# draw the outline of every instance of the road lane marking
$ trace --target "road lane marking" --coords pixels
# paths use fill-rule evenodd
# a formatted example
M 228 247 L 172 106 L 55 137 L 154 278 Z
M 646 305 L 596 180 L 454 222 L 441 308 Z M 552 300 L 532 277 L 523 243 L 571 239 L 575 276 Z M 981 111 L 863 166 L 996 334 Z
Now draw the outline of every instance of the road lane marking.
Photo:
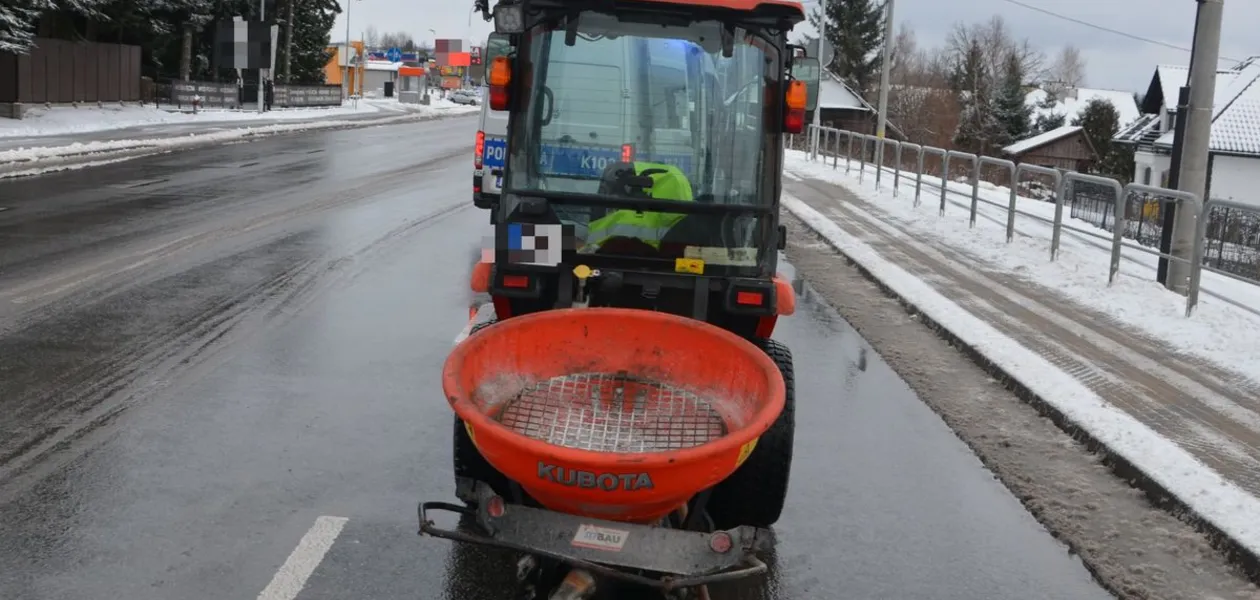
M 325 555 L 341 532 L 348 519 L 334 516 L 320 516 L 300 541 L 268 585 L 258 596 L 258 600 L 294 600 L 302 590 L 307 580 L 322 561 Z

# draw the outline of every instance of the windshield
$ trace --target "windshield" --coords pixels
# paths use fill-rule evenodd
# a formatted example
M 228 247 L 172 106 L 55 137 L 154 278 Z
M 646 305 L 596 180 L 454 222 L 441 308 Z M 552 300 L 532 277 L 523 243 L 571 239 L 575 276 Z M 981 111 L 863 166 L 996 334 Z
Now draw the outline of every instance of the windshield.
M 773 45 L 742 29 L 735 27 L 731 55 L 723 53 L 724 25 L 718 21 L 697 21 L 684 26 L 626 22 L 608 14 L 582 13 L 573 45 L 566 45 L 564 23 L 538 27 L 526 35 L 521 51 L 524 101 L 514 125 L 507 188 L 510 193 L 556 192 L 745 206 L 769 205 L 773 188 L 766 186 L 765 165 L 776 138 L 766 134 L 767 116 L 781 107 L 766 105 L 780 85 L 779 58 Z M 625 233 L 655 228 L 656 239 L 643 240 L 660 251 L 660 239 L 672 228 L 691 246 L 754 249 L 759 223 L 748 213 L 724 215 L 690 215 L 682 225 L 683 215 L 610 215 L 611 210 L 567 205 L 554 207 L 561 221 L 574 225 L 586 251 L 594 251 L 602 241 L 588 231 L 615 219 Z M 746 264 L 754 256 L 742 255 Z

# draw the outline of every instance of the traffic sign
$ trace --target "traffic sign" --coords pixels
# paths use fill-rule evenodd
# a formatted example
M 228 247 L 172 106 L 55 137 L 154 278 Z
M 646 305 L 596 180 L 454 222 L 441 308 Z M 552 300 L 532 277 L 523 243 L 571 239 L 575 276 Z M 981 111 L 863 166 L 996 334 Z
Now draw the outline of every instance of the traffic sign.
M 806 49 L 807 56 L 818 58 L 822 68 L 827 68 L 833 62 L 835 55 L 835 50 L 833 45 L 827 41 L 823 43 L 823 49 L 821 53 L 819 51 L 819 44 L 820 40 L 817 37 L 808 41 L 806 45 Z
M 402 50 L 396 47 L 393 47 L 388 50 L 386 54 L 386 58 L 391 62 L 397 63 L 402 61 Z

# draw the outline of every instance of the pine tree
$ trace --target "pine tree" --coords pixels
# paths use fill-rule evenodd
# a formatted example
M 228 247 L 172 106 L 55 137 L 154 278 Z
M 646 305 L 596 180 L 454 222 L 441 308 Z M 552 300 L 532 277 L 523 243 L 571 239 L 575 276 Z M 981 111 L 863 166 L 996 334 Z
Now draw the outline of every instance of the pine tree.
M 1001 125 L 994 116 L 991 105 L 992 91 L 991 77 L 986 66 L 984 52 L 978 41 L 971 44 L 967 51 L 956 63 L 950 77 L 950 84 L 957 94 L 962 108 L 958 127 L 954 136 L 954 144 L 963 149 L 976 153 L 983 153 L 989 149 L 1001 130 Z
M 1089 102 L 1072 124 L 1083 128 L 1086 136 L 1097 153 L 1099 158 L 1094 171 L 1125 181 L 1132 177 L 1133 170 L 1133 154 L 1122 145 L 1112 143 L 1112 138 L 1118 133 L 1120 126 L 1119 113 L 1112 103 L 1103 99 L 1095 98 Z
M 11 4 L 7 3 L 0 3 L 0 53 L 25 53 L 33 46 L 35 21 L 39 16 L 39 11 L 19 4 Z
M 993 101 L 993 115 L 1000 125 L 997 139 L 993 141 L 998 145 L 1004 146 L 1027 137 L 1030 133 L 1032 108 L 1027 105 L 1025 93 L 1023 89 L 1023 66 L 1018 56 L 1012 53 L 1008 56 L 1001 84 L 996 91 Z
M 1033 133 L 1038 134 L 1043 133 L 1057 129 L 1066 125 L 1066 114 L 1055 112 L 1048 110 L 1037 116 L 1033 125 Z M 1057 105 L 1052 105 L 1052 109 Z
M 835 50 L 835 58 L 828 69 L 860 94 L 870 91 L 876 81 L 880 62 L 879 52 L 883 42 L 883 4 L 876 4 L 871 0 L 829 0 L 827 4 L 826 27 L 827 40 Z M 817 10 L 809 18 L 817 29 L 820 17 Z
M 101 10 L 111 0 L 0 0 L 0 52 L 27 53 L 34 46 L 35 30 L 42 17 L 50 17 L 48 23 L 58 30 L 67 29 L 74 30 L 79 18 L 85 19 L 91 25 L 101 22 L 107 22 L 110 18 Z M 82 37 L 81 32 L 71 31 L 78 37 Z
M 328 49 L 331 39 L 331 31 L 341 8 L 336 0 L 305 0 L 295 5 L 294 16 L 294 37 L 292 47 L 293 54 L 290 65 L 293 84 L 324 84 L 326 80 L 325 67 L 333 54 Z M 283 52 L 277 54 L 277 61 L 283 64 Z M 285 48 L 282 41 L 281 50 Z

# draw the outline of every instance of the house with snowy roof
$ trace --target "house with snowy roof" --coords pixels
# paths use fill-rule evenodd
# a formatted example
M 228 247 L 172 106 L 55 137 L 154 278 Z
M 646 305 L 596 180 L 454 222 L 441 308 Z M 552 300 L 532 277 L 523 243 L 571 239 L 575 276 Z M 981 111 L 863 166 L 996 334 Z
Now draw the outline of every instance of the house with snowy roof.
M 821 112 L 820 121 L 823 126 L 872 135 L 876 133 L 878 112 L 859 94 L 838 77 L 828 71 L 824 70 L 819 86 L 819 95 L 816 109 Z M 906 136 L 890 121 L 887 125 L 886 135 L 891 139 L 904 140 Z
M 1033 89 L 1026 94 L 1025 104 L 1033 110 L 1032 118 L 1034 122 L 1038 117 L 1054 115 L 1064 116 L 1064 125 L 1070 126 L 1075 118 L 1081 116 L 1088 104 L 1095 99 L 1108 101 L 1116 108 L 1119 118 L 1119 125 L 1123 128 L 1142 116 L 1134 94 L 1127 91 L 1073 87 L 1052 92 L 1041 88 Z
M 1250 203 L 1260 207 L 1260 57 L 1252 57 L 1228 69 L 1218 70 L 1216 76 L 1209 154 L 1209 195 L 1214 198 Z M 1155 185 L 1168 185 L 1171 156 L 1176 119 L 1179 90 L 1188 81 L 1188 67 L 1161 64 L 1156 70 L 1141 107 L 1143 115 L 1139 120 L 1121 129 L 1113 141 L 1135 146 L 1135 181 Z
M 1003 148 L 1003 152 L 1015 162 L 1065 170 L 1088 172 L 1090 168 L 1098 159 L 1098 153 L 1081 126 L 1066 125 L 1014 143 Z

